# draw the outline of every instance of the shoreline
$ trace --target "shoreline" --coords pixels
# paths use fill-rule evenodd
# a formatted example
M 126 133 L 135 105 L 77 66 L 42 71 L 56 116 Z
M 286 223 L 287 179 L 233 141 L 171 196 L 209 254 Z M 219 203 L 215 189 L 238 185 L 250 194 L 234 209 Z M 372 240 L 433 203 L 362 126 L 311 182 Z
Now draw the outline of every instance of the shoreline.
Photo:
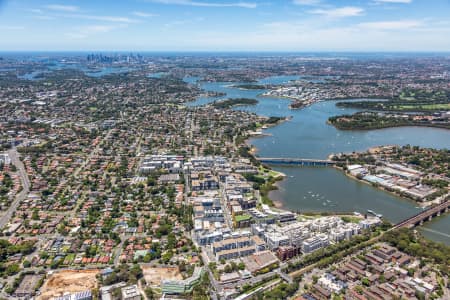
M 407 197 L 403 197 L 399 195 L 394 191 L 387 190 L 386 188 L 379 186 L 375 186 L 368 182 L 359 179 L 346 172 L 341 167 L 334 166 L 334 168 L 339 170 L 345 174 L 349 178 L 368 185 L 380 191 L 383 191 L 401 200 L 405 200 L 414 204 L 418 207 L 426 208 L 432 205 L 433 201 L 419 202 Z M 248 133 L 243 143 L 250 147 L 249 153 L 255 160 L 259 149 L 250 143 L 250 139 L 268 136 L 272 134 L 267 134 L 262 130 L 277 126 L 289 120 L 289 117 L 285 117 L 274 123 L 265 123 L 263 124 L 261 133 L 256 135 Z M 281 183 L 287 177 L 284 173 L 276 171 L 271 167 L 266 165 L 268 169 L 278 174 L 274 183 L 270 184 L 267 196 L 271 202 L 273 207 L 284 209 L 284 201 L 279 199 L 275 199 L 271 193 L 279 189 Z M 298 98 L 286 96 L 273 96 L 262 93 L 257 95 L 256 97 L 286 99 L 292 103 L 287 106 L 292 110 L 300 110 L 322 101 L 343 101 L 351 99 L 349 98 L 335 98 L 315 101 L 299 107 L 294 108 L 290 105 L 299 99 Z M 438 126 L 430 126 L 419 124 L 382 127 L 383 128 L 361 129 L 340 129 L 327 120 L 327 124 L 334 127 L 338 130 L 347 131 L 363 131 L 385 129 L 399 127 L 427 127 L 443 129 L 449 129 Z M 364 97 L 367 99 L 379 99 L 382 97 Z M 244 88 L 237 87 L 232 84 L 228 86 L 240 89 Z M 329 212 L 335 215 L 340 214 L 340 212 Z M 230 107 L 240 106 L 239 104 Z M 324 214 L 318 211 L 317 214 Z M 355 99 L 360 99 L 360 97 L 356 97 Z
M 250 149 L 249 153 L 254 159 L 259 152 L 261 150 L 251 144 L 251 140 L 250 139 L 263 137 L 264 135 L 251 136 L 247 135 L 246 137 L 242 139 L 240 146 L 246 146 Z M 281 197 L 275 197 L 272 195 L 268 196 L 269 200 L 273 203 L 273 207 L 279 209 L 290 211 L 296 213 L 296 211 L 285 207 L 285 203 Z M 312 212 L 305 212 L 305 214 L 309 214 L 320 215 L 326 213 L 330 215 L 341 215 L 345 212 L 335 211 L 329 211 L 325 212 L 321 211 L 314 211 Z M 360 97 L 351 98 L 347 97 L 345 98 L 324 99 L 319 102 L 329 102 L 327 101 L 335 102 L 339 102 L 347 100 L 358 100 L 362 98 Z M 396 198 L 395 201 L 404 201 L 410 203 L 414 202 L 410 199 L 401 197 L 389 191 L 384 191 Z M 263 129 L 271 128 L 283 123 L 285 121 L 290 120 L 286 118 L 275 123 L 267 124 L 263 124 L 265 125 Z M 368 101 L 380 99 L 381 100 L 387 100 L 380 97 L 365 97 Z M 280 100 L 286 100 L 286 106 L 293 102 L 293 99 L 285 98 L 278 98 Z M 280 181 L 276 181 L 274 184 L 278 190 L 281 184 L 283 184 L 282 180 L 286 177 L 283 177 Z M 444 128 L 428 127 L 428 128 L 436 130 L 444 130 Z M 403 126 L 406 127 L 422 127 L 426 127 L 424 126 Z M 265 98 L 271 98 L 268 96 L 263 96 L 259 95 L 260 97 Z M 379 128 L 382 130 L 388 130 L 391 128 Z M 415 206 L 419 206 L 418 203 L 414 201 Z M 383 191 L 380 189 L 376 189 L 376 191 Z M 305 108 L 306 107 L 301 107 L 303 108 L 298 108 L 298 110 Z M 272 97 L 272 98 L 276 99 L 278 97 Z M 276 193 L 278 191 L 270 191 Z M 370 183 L 364 182 L 368 185 Z M 293 109 L 289 107 L 289 110 Z M 371 130 L 377 130 L 376 128 Z M 271 169 L 273 170 L 271 165 Z M 355 179 L 359 181 L 361 180 Z
M 298 101 L 302 101 L 298 98 L 286 96 L 279 96 L 265 95 L 264 93 L 262 94 L 258 94 L 257 97 L 266 98 L 271 98 L 284 100 L 288 100 L 291 102 L 288 106 L 289 109 L 292 110 L 300 110 L 308 107 L 316 103 L 318 103 L 327 100 L 318 100 L 302 105 L 298 107 L 293 107 L 292 105 L 296 103 Z
M 289 116 L 287 117 L 281 117 L 281 119 L 274 123 L 264 123 L 260 129 L 261 129 L 261 133 L 256 134 L 252 134 L 253 131 L 249 131 L 247 132 L 247 136 L 244 141 L 245 144 L 250 147 L 250 149 L 249 153 L 254 156 L 255 160 L 256 159 L 255 155 L 258 153 L 258 149 L 256 147 L 249 143 L 249 140 L 255 138 L 265 137 L 269 136 L 273 136 L 273 134 L 264 132 L 262 131 L 282 124 L 291 120 L 293 118 Z
M 348 173 L 342 168 L 335 165 L 333 167 L 341 172 L 347 177 L 351 179 L 361 183 L 366 184 L 376 189 L 387 193 L 396 197 L 400 199 L 409 201 L 410 202 L 416 204 L 417 207 L 426 208 L 427 208 L 433 205 L 435 200 L 433 200 L 425 202 L 419 202 L 407 197 L 403 197 L 398 194 L 394 191 L 391 191 L 381 186 L 375 186 L 369 182 L 359 179 L 356 177 Z
M 279 190 L 280 187 L 279 186 L 286 177 L 286 176 L 284 173 L 276 171 L 277 172 L 283 175 L 281 179 L 276 181 L 273 185 L 277 188 L 275 189 L 270 191 L 268 195 L 269 199 L 273 202 L 275 208 L 280 209 L 285 209 L 284 207 L 283 200 L 281 199 L 273 199 L 270 194 Z
M 364 131 L 379 130 L 392 128 L 409 127 L 421 127 L 434 128 L 450 130 L 450 128 L 445 126 L 441 126 L 433 124 L 411 124 L 397 125 L 381 127 L 373 128 L 342 128 L 338 126 L 327 120 L 327 124 L 331 126 L 332 126 L 338 130 L 343 131 Z
M 365 184 L 372 187 L 376 189 L 387 193 L 401 200 L 405 200 L 413 204 L 417 207 L 424 209 L 429 207 L 433 205 L 434 200 L 425 202 L 419 202 L 407 197 L 403 197 L 395 192 L 388 190 L 381 186 L 375 186 L 368 182 L 357 178 L 348 173 L 342 168 L 335 165 L 332 167 L 343 173 L 347 177 L 358 182 Z M 272 186 L 276 187 L 269 192 L 267 196 L 273 204 L 272 206 L 279 209 L 290 210 L 286 208 L 285 209 L 283 200 L 274 198 L 270 194 L 279 190 L 279 186 L 286 177 L 284 173 L 274 170 L 268 166 L 272 171 L 274 171 L 282 175 Z M 257 136 L 252 136 L 246 139 L 245 142 L 250 148 L 249 153 L 256 159 L 255 155 L 258 153 L 259 149 L 249 143 L 249 139 L 252 138 L 265 137 L 264 133 Z M 285 119 L 273 124 L 268 124 L 267 128 L 276 126 L 286 121 L 288 121 Z M 336 215 L 340 215 L 342 212 L 328 212 L 331 214 Z M 316 211 L 318 212 L 308 212 L 311 213 L 323 214 L 323 212 Z M 391 128 L 387 127 L 385 128 L 379 128 L 382 129 Z M 398 127 L 405 127 L 403 126 L 395 126 Z M 420 127 L 426 127 L 424 126 L 417 126 Z M 371 130 L 377 130 L 376 128 Z M 331 153 L 328 157 L 332 155 Z

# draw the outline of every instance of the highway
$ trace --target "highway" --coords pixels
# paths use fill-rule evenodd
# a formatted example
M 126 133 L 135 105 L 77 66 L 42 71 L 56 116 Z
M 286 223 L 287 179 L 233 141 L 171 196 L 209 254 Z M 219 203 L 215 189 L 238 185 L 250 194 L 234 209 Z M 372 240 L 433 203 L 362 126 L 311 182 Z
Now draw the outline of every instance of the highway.
M 8 153 L 12 163 L 17 168 L 17 172 L 20 178 L 22 186 L 22 190 L 17 194 L 14 200 L 4 215 L 0 219 L 0 228 L 3 228 L 9 221 L 19 205 L 21 201 L 25 199 L 29 192 L 30 186 L 30 182 L 24 166 L 22 162 L 20 161 L 18 151 L 14 148 L 10 150 L 9 149 Z

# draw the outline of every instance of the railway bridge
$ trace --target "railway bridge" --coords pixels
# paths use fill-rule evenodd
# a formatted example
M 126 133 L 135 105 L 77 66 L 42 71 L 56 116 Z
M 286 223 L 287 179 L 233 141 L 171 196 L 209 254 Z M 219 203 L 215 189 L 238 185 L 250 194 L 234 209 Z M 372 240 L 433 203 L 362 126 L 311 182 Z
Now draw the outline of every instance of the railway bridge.
M 393 229 L 402 228 L 402 227 L 411 228 L 422 225 L 423 223 L 427 221 L 431 221 L 433 217 L 437 217 L 441 215 L 443 213 L 447 213 L 449 209 L 450 205 L 450 200 L 448 200 L 438 205 L 428 208 L 428 209 L 421 212 L 402 221 L 394 226 Z

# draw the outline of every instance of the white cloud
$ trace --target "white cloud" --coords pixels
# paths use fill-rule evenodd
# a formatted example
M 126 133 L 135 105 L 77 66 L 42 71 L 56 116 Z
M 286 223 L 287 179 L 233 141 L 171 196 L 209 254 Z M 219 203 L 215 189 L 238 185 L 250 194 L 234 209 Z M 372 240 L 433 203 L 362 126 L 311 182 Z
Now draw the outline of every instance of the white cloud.
M 171 29 L 183 26 L 184 25 L 193 24 L 204 21 L 204 18 L 202 17 L 198 17 L 193 19 L 179 20 L 174 21 L 164 24 L 164 28 L 167 29 Z
M 168 49 L 173 49 L 179 45 L 183 45 L 183 49 L 202 50 L 271 51 L 448 51 L 450 47 L 450 40 L 445 38 L 450 34 L 450 27 L 446 26 L 435 28 L 428 27 L 428 23 L 412 30 L 405 29 L 393 30 L 371 30 L 357 25 L 339 26 L 331 26 L 322 20 L 298 20 L 273 22 L 264 24 L 257 30 L 242 31 L 238 35 L 231 32 L 218 32 L 214 30 L 207 30 L 195 32 L 188 37 L 180 36 L 162 47 Z
M 137 23 L 140 21 L 126 17 L 114 16 L 108 16 L 94 15 L 74 14 L 70 14 L 68 15 L 64 15 L 64 17 L 77 18 L 89 20 L 102 21 L 120 23 Z
M 52 20 L 58 18 L 76 18 L 88 20 L 100 21 L 118 23 L 139 23 L 139 20 L 127 17 L 119 16 L 88 15 L 86 14 L 75 13 L 78 9 L 78 7 L 72 6 L 48 5 L 47 8 L 54 10 L 61 11 L 61 13 L 55 13 L 48 15 L 44 15 L 45 11 L 41 9 L 30 9 L 29 11 L 37 15 L 33 18 L 44 20 Z M 136 11 L 131 14 L 140 17 L 150 17 L 157 16 L 156 14 L 152 14 L 139 11 Z
M 178 5 L 194 6 L 199 7 L 231 7 L 252 8 L 256 8 L 257 4 L 254 2 L 222 2 L 218 3 L 214 2 L 206 2 L 187 0 L 148 0 L 148 1 L 156 3 L 166 4 L 173 5 L 171 4 Z
M 140 17 L 145 17 L 143 18 L 150 17 L 154 17 L 159 15 L 156 14 L 143 12 L 141 11 L 135 11 L 131 13 L 134 15 Z
M 56 11 L 73 12 L 79 11 L 79 7 L 70 5 L 63 5 L 57 4 L 54 4 L 50 5 L 44 6 L 48 9 Z
M 416 28 L 420 27 L 424 23 L 422 21 L 416 20 L 401 20 L 399 21 L 390 21 L 370 22 L 360 23 L 358 26 L 362 28 L 376 30 L 402 30 Z
M 102 34 L 110 32 L 116 29 L 128 27 L 127 26 L 126 24 L 115 25 L 111 25 L 93 24 L 95 25 L 90 25 L 78 27 L 74 29 L 74 32 L 70 32 L 65 34 L 65 36 L 69 37 L 71 39 L 83 39 L 96 34 Z
M 82 27 L 82 31 L 84 31 L 94 33 L 104 33 L 109 32 L 116 28 L 117 28 L 117 26 L 103 25 L 88 25 L 90 26 L 86 26 Z
M 399 3 L 408 4 L 412 2 L 412 0 L 375 0 L 375 2 L 382 3 Z
M 335 8 L 329 9 L 317 9 L 309 11 L 309 13 L 315 14 L 322 15 L 332 18 L 337 18 L 348 17 L 359 16 L 363 14 L 364 13 L 364 9 L 359 7 L 348 6 L 346 7 Z
M 42 9 L 30 9 L 29 11 L 36 14 L 43 14 L 44 13 Z
M 320 3 L 322 1 L 320 0 L 293 0 L 293 4 L 298 5 L 316 5 Z
M 55 17 L 44 15 L 37 15 L 33 18 L 41 20 L 54 20 L 55 18 Z

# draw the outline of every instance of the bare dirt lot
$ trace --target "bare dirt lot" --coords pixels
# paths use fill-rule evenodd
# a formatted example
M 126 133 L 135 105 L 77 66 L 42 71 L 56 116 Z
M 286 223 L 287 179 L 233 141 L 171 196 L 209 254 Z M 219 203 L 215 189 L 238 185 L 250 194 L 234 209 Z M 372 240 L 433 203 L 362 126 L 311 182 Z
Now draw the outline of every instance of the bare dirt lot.
M 61 296 L 66 293 L 73 293 L 92 289 L 97 287 L 98 283 L 96 278 L 96 274 L 98 274 L 100 270 L 66 270 L 64 271 L 56 272 L 49 276 L 43 286 L 41 290 L 41 295 L 36 300 L 47 300 L 53 297 Z
M 179 280 L 183 279 L 183 278 L 179 272 L 178 267 L 153 267 L 141 266 L 141 267 L 143 271 L 144 277 L 147 283 L 154 286 L 160 286 L 162 280 L 167 279 L 176 280 L 181 279 Z

